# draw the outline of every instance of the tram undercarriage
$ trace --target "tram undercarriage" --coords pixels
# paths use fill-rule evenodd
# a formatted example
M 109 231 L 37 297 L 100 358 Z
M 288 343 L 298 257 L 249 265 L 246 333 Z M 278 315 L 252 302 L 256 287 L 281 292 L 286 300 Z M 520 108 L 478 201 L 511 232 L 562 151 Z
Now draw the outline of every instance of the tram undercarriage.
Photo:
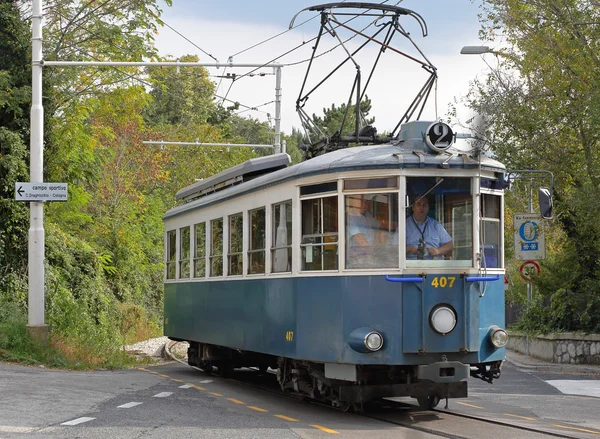
M 390 366 L 380 365 L 348 365 L 356 370 L 355 380 L 351 381 L 327 377 L 325 364 L 226 348 L 213 345 L 191 342 L 188 351 L 188 364 L 198 367 L 209 373 L 216 367 L 220 376 L 227 376 L 233 369 L 243 367 L 257 367 L 262 372 L 266 372 L 269 367 L 277 371 L 277 379 L 282 391 L 298 394 L 345 410 L 352 409 L 360 411 L 363 403 L 386 397 L 411 397 L 416 398 L 420 406 L 427 409 L 435 407 L 441 399 L 467 397 L 467 388 L 468 366 L 457 362 L 443 362 L 419 366 L 415 365 Z M 426 376 L 433 379 L 422 378 Z

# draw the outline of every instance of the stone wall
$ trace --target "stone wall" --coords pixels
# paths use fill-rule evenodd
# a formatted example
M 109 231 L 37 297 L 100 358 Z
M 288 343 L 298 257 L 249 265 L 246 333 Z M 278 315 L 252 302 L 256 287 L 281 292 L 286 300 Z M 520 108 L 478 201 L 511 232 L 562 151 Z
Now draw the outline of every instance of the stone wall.
M 600 334 L 594 334 L 588 335 L 576 333 L 565 333 L 561 334 L 556 334 L 529 336 L 529 355 L 536 358 L 547 361 L 557 363 L 582 364 L 600 364 Z M 511 333 L 509 337 L 508 348 L 517 352 L 524 354 L 527 352 L 526 337 L 524 333 Z

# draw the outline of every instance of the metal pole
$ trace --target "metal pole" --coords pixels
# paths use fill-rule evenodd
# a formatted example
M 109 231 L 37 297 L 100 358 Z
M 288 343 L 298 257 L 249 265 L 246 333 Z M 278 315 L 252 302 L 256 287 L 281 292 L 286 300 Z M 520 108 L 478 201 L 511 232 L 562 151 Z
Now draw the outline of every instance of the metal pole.
M 265 148 L 270 149 L 275 147 L 273 145 L 261 144 L 243 144 L 221 143 L 214 143 L 192 142 L 166 141 L 143 141 L 142 144 L 153 145 L 167 145 L 190 146 L 203 146 L 230 147 L 238 147 L 261 148 Z
M 531 306 L 532 296 L 533 287 L 531 279 L 527 284 L 527 306 L 528 310 Z M 533 203 L 531 181 L 530 179 L 529 194 L 529 213 L 533 213 Z M 526 340 L 525 355 L 529 355 L 529 347 L 530 343 L 529 334 L 529 330 L 526 333 Z
M 281 121 L 281 99 L 282 95 L 281 84 L 281 67 L 279 66 L 274 68 L 276 76 L 275 101 L 275 136 L 274 153 L 277 154 L 281 152 L 281 133 L 280 129 Z
M 42 66 L 111 66 L 115 67 L 124 66 L 136 66 L 140 67 L 149 66 L 153 66 L 158 67 L 162 66 L 167 67 L 193 67 L 198 66 L 222 68 L 229 67 L 247 67 L 251 68 L 268 67 L 272 67 L 276 68 L 282 66 L 279 64 L 253 64 L 245 63 L 241 64 L 237 63 L 212 63 L 190 62 L 124 62 L 102 61 L 43 61 Z
M 48 329 L 44 322 L 44 282 L 45 276 L 44 267 L 45 237 L 43 221 L 43 202 L 30 202 L 30 223 L 28 247 L 28 330 L 40 343 L 47 343 Z M 43 125 L 44 113 L 42 101 L 42 64 L 43 60 L 42 47 L 42 0 L 33 0 L 32 7 L 32 95 L 30 147 L 30 182 L 43 182 Z

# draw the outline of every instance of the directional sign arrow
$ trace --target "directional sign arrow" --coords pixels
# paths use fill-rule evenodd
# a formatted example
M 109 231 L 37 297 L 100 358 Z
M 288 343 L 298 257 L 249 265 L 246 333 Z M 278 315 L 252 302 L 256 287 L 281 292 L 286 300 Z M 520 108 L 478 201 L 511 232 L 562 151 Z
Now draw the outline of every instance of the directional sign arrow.
M 24 191 L 22 186 L 20 186 L 17 190 L 17 192 L 19 196 L 23 196 L 23 193 Z

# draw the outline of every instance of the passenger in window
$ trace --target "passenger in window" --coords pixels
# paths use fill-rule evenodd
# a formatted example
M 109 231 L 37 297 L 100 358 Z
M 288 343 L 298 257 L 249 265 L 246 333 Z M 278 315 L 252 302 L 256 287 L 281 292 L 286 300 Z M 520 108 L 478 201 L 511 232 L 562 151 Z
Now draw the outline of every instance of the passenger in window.
M 368 209 L 370 200 L 367 200 L 364 195 L 354 195 L 346 197 L 347 221 L 348 245 L 348 268 L 365 268 L 374 265 L 373 261 L 369 262 L 373 254 L 373 247 L 381 243 L 380 229 L 380 222 L 372 216 Z
M 452 238 L 441 224 L 434 219 L 428 216 L 429 208 L 429 200 L 424 196 L 416 196 L 411 206 L 413 214 L 406 219 L 406 256 L 408 260 L 421 259 L 444 259 L 444 256 L 451 255 L 453 248 Z M 398 234 L 397 230 L 392 243 L 398 243 Z

